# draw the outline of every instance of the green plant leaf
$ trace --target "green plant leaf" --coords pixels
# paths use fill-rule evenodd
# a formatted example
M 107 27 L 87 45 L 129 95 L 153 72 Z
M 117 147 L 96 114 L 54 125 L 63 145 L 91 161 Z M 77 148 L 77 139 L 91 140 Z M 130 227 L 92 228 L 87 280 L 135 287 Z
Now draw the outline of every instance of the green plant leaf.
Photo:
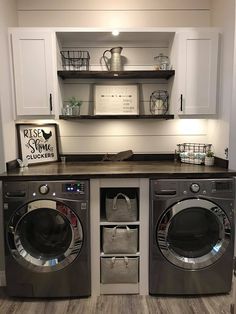
M 80 107 L 82 105 L 82 101 L 75 97 L 75 96 L 71 96 L 73 97 L 70 97 L 68 101 L 70 106 L 73 107 Z

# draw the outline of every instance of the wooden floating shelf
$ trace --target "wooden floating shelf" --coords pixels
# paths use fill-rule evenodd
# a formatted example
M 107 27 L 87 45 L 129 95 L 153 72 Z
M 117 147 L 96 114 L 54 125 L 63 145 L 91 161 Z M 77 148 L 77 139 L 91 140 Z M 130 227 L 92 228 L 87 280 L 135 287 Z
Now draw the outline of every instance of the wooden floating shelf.
M 103 119 L 150 119 L 167 120 L 174 119 L 174 115 L 170 114 L 165 114 L 167 115 L 75 115 L 77 116 L 69 115 L 61 115 L 60 114 L 59 119 L 68 120 L 88 120 L 92 119 L 96 120 Z
M 165 79 L 167 80 L 175 74 L 175 70 L 161 70 L 133 71 L 70 71 L 62 70 L 57 72 L 59 77 L 63 79 L 118 79 Z

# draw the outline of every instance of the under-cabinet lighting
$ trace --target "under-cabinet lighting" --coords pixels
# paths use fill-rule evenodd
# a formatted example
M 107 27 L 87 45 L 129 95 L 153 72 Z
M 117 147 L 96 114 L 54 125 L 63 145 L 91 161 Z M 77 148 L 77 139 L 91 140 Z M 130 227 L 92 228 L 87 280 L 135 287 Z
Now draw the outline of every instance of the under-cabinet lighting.
M 205 119 L 184 119 L 186 120 L 181 119 L 179 122 L 179 131 L 180 131 L 182 135 L 199 135 L 206 134 L 206 121 L 203 120 Z
M 117 30 L 113 30 L 112 33 L 113 36 L 118 36 L 119 35 L 119 31 Z

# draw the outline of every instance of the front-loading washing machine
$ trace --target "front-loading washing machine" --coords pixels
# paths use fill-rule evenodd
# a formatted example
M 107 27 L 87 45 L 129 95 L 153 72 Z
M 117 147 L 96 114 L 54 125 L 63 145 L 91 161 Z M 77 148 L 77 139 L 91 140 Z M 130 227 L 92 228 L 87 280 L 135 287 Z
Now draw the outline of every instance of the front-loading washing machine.
M 222 179 L 174 179 L 151 180 L 150 199 L 150 236 L 149 259 L 149 294 L 169 294 L 182 295 L 227 293 L 231 290 L 234 248 L 234 180 L 230 178 Z
M 3 187 L 4 226 L 5 232 L 5 266 L 7 294 L 11 296 L 36 297 L 72 297 L 87 296 L 91 295 L 90 264 L 90 236 L 89 193 L 89 181 L 85 180 L 67 181 L 26 181 L 4 182 Z

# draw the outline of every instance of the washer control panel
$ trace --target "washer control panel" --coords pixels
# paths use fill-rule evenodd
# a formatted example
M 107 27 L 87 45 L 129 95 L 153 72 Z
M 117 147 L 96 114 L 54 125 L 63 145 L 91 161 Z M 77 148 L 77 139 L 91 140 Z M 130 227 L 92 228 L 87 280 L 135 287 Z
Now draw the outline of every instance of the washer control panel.
M 26 189 L 30 196 L 36 199 L 37 198 L 41 199 L 44 198 L 64 198 L 70 200 L 87 200 L 89 197 L 89 180 L 63 180 L 59 181 L 45 181 L 47 182 L 39 181 L 31 181 L 27 182 L 27 187 Z
M 7 203 L 11 201 L 16 202 L 14 201 L 28 202 L 29 200 L 52 199 L 56 199 L 80 201 L 86 203 L 89 199 L 89 180 L 67 180 L 49 181 L 51 180 L 43 181 L 21 181 L 3 182 L 3 190 L 4 206 L 8 207 Z
M 85 187 L 84 182 L 78 181 L 79 182 L 67 183 L 63 184 L 63 192 L 73 193 L 77 193 L 84 194 L 85 190 Z

